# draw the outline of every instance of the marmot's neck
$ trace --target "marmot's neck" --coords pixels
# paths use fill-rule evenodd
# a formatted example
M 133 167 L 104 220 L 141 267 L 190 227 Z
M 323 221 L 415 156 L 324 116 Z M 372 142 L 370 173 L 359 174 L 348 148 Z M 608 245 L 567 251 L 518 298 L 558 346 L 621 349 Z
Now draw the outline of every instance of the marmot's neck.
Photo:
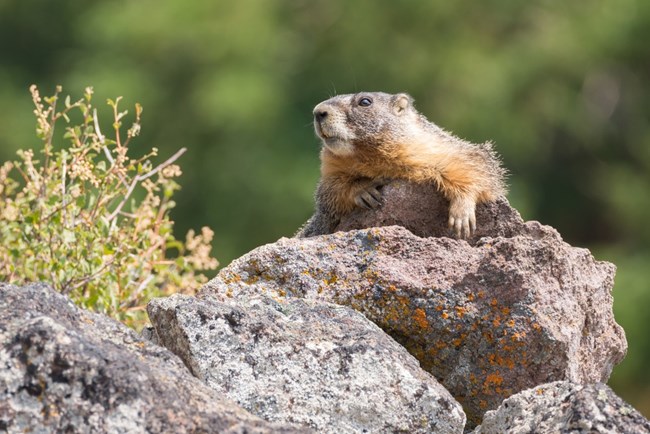
M 389 163 L 389 156 L 375 149 L 373 152 L 361 150 L 356 150 L 353 154 L 343 156 L 335 154 L 327 148 L 323 148 L 321 152 L 321 174 L 323 177 L 344 175 L 348 176 L 365 177 L 375 177 L 380 176 Z

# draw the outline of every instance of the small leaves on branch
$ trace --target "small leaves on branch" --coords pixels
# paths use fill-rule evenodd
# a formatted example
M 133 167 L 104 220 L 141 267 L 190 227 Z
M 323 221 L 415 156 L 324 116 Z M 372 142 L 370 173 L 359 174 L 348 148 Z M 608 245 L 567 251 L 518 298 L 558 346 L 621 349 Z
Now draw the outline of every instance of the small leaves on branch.
M 73 102 L 68 95 L 63 100 L 63 108 L 57 108 L 62 90 L 60 85 L 52 97 L 41 97 L 36 85 L 30 89 L 35 107 L 36 133 L 41 142 L 40 150 L 19 150 L 17 161 L 8 161 L 0 166 L 0 281 L 18 284 L 34 281 L 47 281 L 82 306 L 106 313 L 135 327 L 141 327 L 145 320 L 144 308 L 150 298 L 178 292 L 192 293 L 208 279 L 201 271 L 216 269 L 218 262 L 210 254 L 213 232 L 205 226 L 198 234 L 189 230 L 184 242 L 175 238 L 169 212 L 175 204 L 171 196 L 180 188 L 175 180 L 182 172 L 176 161 L 187 149 L 183 148 L 157 166 L 151 160 L 159 154 L 156 148 L 138 158 L 129 156 L 129 144 L 140 132 L 142 107 L 136 103 L 134 119 L 125 134 L 121 128 L 128 118 L 128 112 L 119 108 L 121 97 L 107 102 L 112 109 L 111 134 L 102 134 L 97 112 L 92 103 L 93 88 L 86 88 L 82 99 Z M 61 124 L 64 128 L 62 136 L 66 145 L 61 146 L 55 131 Z

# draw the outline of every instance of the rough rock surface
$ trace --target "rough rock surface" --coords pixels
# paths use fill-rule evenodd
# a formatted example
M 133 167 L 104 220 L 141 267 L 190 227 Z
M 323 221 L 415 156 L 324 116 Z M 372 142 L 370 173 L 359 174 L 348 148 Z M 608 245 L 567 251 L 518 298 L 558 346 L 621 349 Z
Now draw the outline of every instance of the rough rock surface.
M 612 264 L 595 260 L 588 250 L 568 246 L 554 229 L 535 222 L 524 222 L 503 198 L 495 203 L 481 205 L 477 211 L 479 237 L 468 241 L 445 238 L 420 238 L 402 227 L 392 226 L 352 231 L 301 239 L 281 239 L 276 243 L 263 246 L 236 260 L 205 286 L 199 296 L 223 295 L 235 297 L 263 293 L 275 298 L 296 297 L 324 300 L 349 306 L 363 313 L 408 349 L 464 406 L 470 427 L 480 423 L 483 413 L 498 406 L 503 399 L 519 391 L 547 382 L 565 380 L 581 383 L 606 382 L 614 365 L 623 359 L 627 346 L 623 332 L 613 319 L 611 293 L 615 268 Z M 425 188 L 411 198 L 409 204 L 424 201 Z M 446 229 L 446 217 L 432 233 Z
M 336 226 L 334 231 L 345 231 L 375 227 L 398 225 L 404 227 L 416 235 L 423 237 L 453 237 L 452 232 L 447 226 L 449 201 L 439 194 L 436 186 L 432 184 L 419 184 L 402 181 L 394 181 L 383 187 L 382 192 L 384 203 L 378 210 L 367 210 L 360 208 L 343 218 Z M 476 210 L 477 230 L 467 241 L 472 245 L 482 237 L 487 236 L 495 237 L 500 236 L 511 237 L 517 234 L 525 233 L 528 229 L 517 212 L 511 208 L 505 198 L 501 198 L 495 202 L 491 203 L 479 204 Z M 306 236 L 327 235 L 318 232 L 318 228 L 327 226 L 314 223 L 310 220 L 300 232 Z M 313 218 L 320 218 L 318 214 Z
M 212 299 L 200 300 L 188 296 L 174 295 L 170 297 L 152 300 L 148 306 L 149 315 L 160 342 L 180 356 L 195 376 L 206 382 L 209 386 L 235 400 L 246 409 L 267 420 L 293 422 L 308 425 L 323 433 L 381 432 L 436 433 L 463 433 L 465 416 L 459 403 L 429 374 L 421 369 L 417 360 L 384 332 L 358 312 L 343 306 L 312 300 L 292 299 L 279 302 L 263 297 L 216 300 Z
M 79 309 L 67 298 L 55 292 L 45 285 L 35 284 L 20 288 L 0 283 L 0 432 L 35 432 L 186 433 L 190 432 L 251 433 L 305 432 L 285 425 L 271 424 L 247 412 L 191 375 L 179 359 L 167 350 L 144 341 L 128 328 L 106 317 Z
M 487 412 L 481 425 L 472 434 L 523 434 L 534 433 L 589 434 L 593 433 L 608 434 L 635 434 L 650 433 L 650 422 L 637 411 L 615 394 L 608 386 L 599 383 L 584 385 L 561 381 L 542 385 L 519 393 L 505 400 L 497 410 Z

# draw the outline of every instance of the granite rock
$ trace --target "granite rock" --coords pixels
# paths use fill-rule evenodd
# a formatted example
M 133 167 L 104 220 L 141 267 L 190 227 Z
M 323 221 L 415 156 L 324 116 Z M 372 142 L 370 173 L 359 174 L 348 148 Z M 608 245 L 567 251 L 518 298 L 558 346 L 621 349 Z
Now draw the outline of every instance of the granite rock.
M 112 319 L 80 309 L 67 298 L 43 284 L 33 284 L 23 287 L 0 284 L 0 431 L 10 433 L 37 432 L 112 433 L 296 433 L 309 431 L 284 424 L 272 424 L 254 416 L 192 376 L 177 356 L 165 349 L 141 339 L 136 333 Z
M 495 410 L 487 412 L 481 425 L 472 434 L 527 434 L 531 433 L 546 434 L 589 434 L 593 433 L 608 434 L 650 434 L 650 422 L 637 411 L 619 397 L 607 386 L 601 383 L 583 385 L 564 381 L 559 381 L 542 385 L 523 391 L 508 398 Z
M 421 369 L 417 360 L 385 333 L 361 314 L 349 308 L 316 300 L 286 299 L 278 301 L 262 296 L 199 300 L 190 296 L 174 295 L 167 298 L 153 299 L 147 308 L 158 341 L 179 355 L 194 375 L 221 394 L 226 395 L 251 412 L 269 421 L 291 422 L 309 426 L 322 433 L 360 432 L 463 433 L 465 416 L 459 403 L 429 374 Z

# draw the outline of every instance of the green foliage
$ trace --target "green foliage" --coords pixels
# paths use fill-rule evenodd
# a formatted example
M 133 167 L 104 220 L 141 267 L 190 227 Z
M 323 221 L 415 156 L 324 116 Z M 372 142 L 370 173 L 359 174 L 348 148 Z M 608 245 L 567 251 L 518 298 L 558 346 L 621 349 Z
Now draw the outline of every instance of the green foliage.
M 0 168 L 0 274 L 4 281 L 20 284 L 32 281 L 46 281 L 84 307 L 104 312 L 133 326 L 140 326 L 144 320 L 144 306 L 150 298 L 177 292 L 192 293 L 207 278 L 198 271 L 216 269 L 217 261 L 209 255 L 213 232 L 205 226 L 199 235 L 189 231 L 184 242 L 175 239 L 168 211 L 175 206 L 171 195 L 180 188 L 174 179 L 181 174 L 179 167 L 173 163 L 185 150 L 180 151 L 160 165 L 154 166 L 150 159 L 158 154 L 156 149 L 139 158 L 128 157 L 129 142 L 140 133 L 141 106 L 136 104 L 134 121 L 123 139 L 122 127 L 127 111 L 119 111 L 119 99 L 107 101 L 113 113 L 110 138 L 101 133 L 96 109 L 92 105 L 93 88 L 87 88 L 82 99 L 72 103 L 69 96 L 61 101 L 59 86 L 54 96 L 41 98 L 35 85 L 31 89 L 37 123 L 37 134 L 43 143 L 37 157 L 33 150 L 18 150 L 19 161 L 6 161 Z M 55 144 L 56 126 L 65 125 L 63 136 L 69 145 L 58 148 Z M 72 121 L 76 114 L 81 120 L 77 123 Z

